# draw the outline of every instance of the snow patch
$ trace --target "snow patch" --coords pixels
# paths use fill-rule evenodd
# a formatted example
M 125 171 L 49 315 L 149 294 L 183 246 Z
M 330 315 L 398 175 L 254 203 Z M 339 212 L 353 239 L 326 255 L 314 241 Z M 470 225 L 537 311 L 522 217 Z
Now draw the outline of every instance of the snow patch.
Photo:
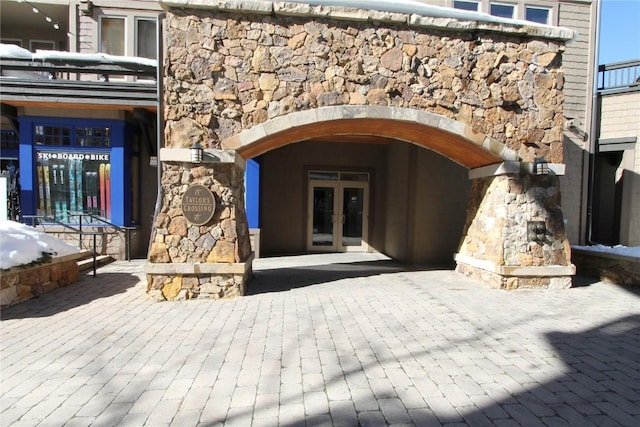
M 8 59 L 30 59 L 34 61 L 40 61 L 44 62 L 51 61 L 86 62 L 113 64 L 122 64 L 137 65 L 157 67 L 157 60 L 153 59 L 137 57 L 111 55 L 103 53 L 97 53 L 93 54 L 50 50 L 38 50 L 34 53 L 12 44 L 0 44 L 0 57 Z
M 25 265 L 38 260 L 47 254 L 54 256 L 63 256 L 81 252 L 78 248 L 67 243 L 62 240 L 47 234 L 30 226 L 9 220 L 0 220 L 0 269 L 8 269 L 16 266 Z

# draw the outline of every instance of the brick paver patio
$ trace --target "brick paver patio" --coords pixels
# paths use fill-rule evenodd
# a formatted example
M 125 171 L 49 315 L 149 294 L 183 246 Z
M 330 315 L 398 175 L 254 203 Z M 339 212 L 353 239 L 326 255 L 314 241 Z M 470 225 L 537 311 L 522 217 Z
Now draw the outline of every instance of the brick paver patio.
M 141 261 L 115 263 L 100 269 L 97 277 L 85 276 L 76 284 L 4 310 L 1 323 L 0 426 L 211 426 L 490 425 L 510 426 L 559 425 L 586 426 L 640 426 L 640 291 L 598 282 L 561 291 L 533 290 L 507 291 L 492 289 L 448 270 L 409 270 L 373 255 L 345 254 L 257 260 L 249 296 L 229 301 L 197 300 L 158 304 L 145 299 Z

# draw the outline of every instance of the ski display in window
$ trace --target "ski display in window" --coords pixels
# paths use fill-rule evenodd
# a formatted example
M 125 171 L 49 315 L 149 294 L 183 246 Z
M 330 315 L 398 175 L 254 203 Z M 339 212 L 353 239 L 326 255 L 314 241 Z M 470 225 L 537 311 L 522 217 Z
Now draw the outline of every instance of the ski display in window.
M 111 215 L 111 173 L 110 157 L 109 153 L 41 152 L 37 152 L 37 163 L 36 167 L 38 187 L 38 214 L 48 216 L 64 222 L 70 221 L 74 213 L 88 213 L 109 219 Z

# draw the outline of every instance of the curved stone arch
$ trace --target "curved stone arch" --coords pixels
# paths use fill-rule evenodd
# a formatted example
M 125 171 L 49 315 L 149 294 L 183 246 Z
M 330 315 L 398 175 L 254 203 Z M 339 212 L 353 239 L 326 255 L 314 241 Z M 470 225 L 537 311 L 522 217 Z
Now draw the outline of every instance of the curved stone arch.
M 312 139 L 327 138 L 340 135 L 352 135 L 381 137 L 403 141 L 430 149 L 469 169 L 475 168 L 505 161 L 515 161 L 519 160 L 515 152 L 496 139 L 476 131 L 466 124 L 431 112 L 399 107 L 369 106 L 331 106 L 291 113 L 269 120 L 222 141 L 223 148 L 236 150 L 244 159 L 253 158 L 271 150 L 293 143 Z

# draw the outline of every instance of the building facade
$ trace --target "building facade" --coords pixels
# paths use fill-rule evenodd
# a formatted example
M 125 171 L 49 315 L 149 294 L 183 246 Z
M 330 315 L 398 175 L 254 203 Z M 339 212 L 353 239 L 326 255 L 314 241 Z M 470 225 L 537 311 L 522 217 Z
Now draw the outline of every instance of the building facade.
M 250 234 L 262 256 L 323 251 L 379 251 L 401 261 L 423 264 L 466 264 L 502 287 L 516 266 L 542 267 L 544 263 L 568 267 L 556 278 L 570 275 L 569 244 L 593 243 L 593 219 L 594 189 L 591 163 L 596 153 L 594 91 L 598 4 L 589 0 L 492 1 L 488 0 L 431 0 L 421 2 L 461 13 L 450 21 L 469 21 L 468 11 L 517 20 L 511 28 L 527 27 L 526 22 L 574 29 L 572 36 L 552 37 L 531 33 L 475 27 L 475 31 L 448 31 L 442 28 L 418 34 L 391 10 L 371 10 L 366 17 L 376 25 L 363 25 L 355 12 L 337 12 L 329 6 L 310 6 L 305 2 L 290 2 L 288 13 L 274 14 L 273 2 L 255 1 L 245 10 L 231 2 L 80 1 L 2 2 L 2 40 L 30 50 L 46 48 L 89 54 L 101 52 L 117 56 L 156 58 L 155 18 L 165 7 L 164 32 L 162 126 L 155 128 L 157 103 L 136 107 L 94 101 L 91 106 L 52 101 L 47 104 L 3 98 L 3 157 L 33 159 L 26 168 L 21 164 L 23 187 L 21 204 L 25 214 L 47 213 L 47 198 L 39 197 L 41 158 L 66 149 L 42 147 L 38 140 L 56 140 L 38 129 L 70 128 L 70 154 L 87 151 L 78 138 L 78 129 L 109 129 L 113 147 L 106 154 L 120 178 L 109 193 L 120 205 L 107 215 L 98 191 L 97 214 L 136 231 L 135 254 L 150 257 L 151 263 L 186 263 L 190 250 L 206 261 L 217 242 L 233 241 L 208 261 L 243 262 L 249 252 L 239 235 Z M 158 133 L 164 149 L 187 149 L 196 142 L 211 150 L 233 150 L 234 176 L 243 176 L 241 182 L 218 183 L 215 199 L 241 198 L 246 205 L 222 210 L 207 242 L 188 239 L 188 222 L 170 242 L 158 242 L 158 229 L 169 236 L 170 219 L 155 212 L 159 174 L 155 162 Z M 524 241 L 517 250 L 507 226 L 496 228 L 499 239 L 488 243 L 485 228 L 474 222 L 468 211 L 483 210 L 483 199 L 475 196 L 490 189 L 488 165 L 515 162 L 497 175 L 520 174 L 541 159 L 556 165 L 556 182 L 521 182 L 525 195 L 531 186 L 546 188 L 546 199 L 520 200 L 517 210 L 528 212 L 516 234 L 527 241 L 527 229 L 542 221 L 555 237 L 547 252 L 539 252 L 535 242 Z M 619 243 L 634 244 L 635 201 L 631 178 L 625 178 L 625 201 L 620 203 Z M 188 175 L 180 164 L 185 155 L 169 151 L 162 163 L 177 168 L 169 176 Z M 636 151 L 625 135 L 624 159 L 615 170 L 631 170 Z M 469 255 L 490 245 L 500 245 L 498 261 Z M 125 83 L 144 84 L 149 78 L 115 76 Z M 551 219 L 535 210 L 538 204 L 553 205 Z M 503 211 L 491 213 L 489 223 L 500 223 Z M 18 20 L 29 22 L 29 31 L 10 25 Z M 84 74 L 76 80 L 99 80 L 102 76 Z M 120 187 L 132 190 L 121 197 L 113 193 Z M 311 120 L 323 124 L 316 129 L 305 125 Z M 187 7 L 195 19 L 180 15 Z M 44 15 L 65 32 L 57 31 Z M 230 225 L 236 215 L 245 219 Z M 219 294 L 219 283 L 209 287 Z M 542 47 L 531 41 L 540 36 Z M 195 182 L 184 176 L 186 187 Z
M 2 0 L 2 30 L 2 169 L 18 170 L 20 175 L 19 216 L 24 221 L 45 223 L 48 231 L 77 242 L 77 232 L 84 224 L 84 232 L 99 230 L 98 251 L 119 258 L 146 255 L 155 198 L 157 183 L 157 169 L 151 162 L 157 154 L 157 43 L 156 30 L 159 7 L 154 1 L 69 1 L 19 2 Z M 86 234 L 87 246 L 92 235 Z

